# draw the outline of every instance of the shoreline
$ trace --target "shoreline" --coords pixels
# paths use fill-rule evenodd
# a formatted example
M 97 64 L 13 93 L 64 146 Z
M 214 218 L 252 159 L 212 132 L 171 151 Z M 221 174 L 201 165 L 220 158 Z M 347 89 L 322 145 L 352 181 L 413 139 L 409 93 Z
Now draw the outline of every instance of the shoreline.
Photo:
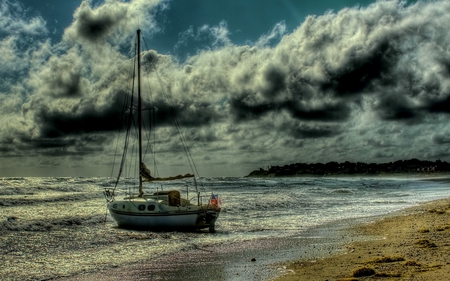
M 372 222 L 360 224 L 346 229 L 349 236 L 357 237 L 356 241 L 345 244 L 341 253 L 335 253 L 323 258 L 319 257 L 312 259 L 303 259 L 277 265 L 285 270 L 285 274 L 274 279 L 278 281 L 311 280 L 338 280 L 345 281 L 368 280 L 378 280 L 383 277 L 398 280 L 444 280 L 450 276 L 450 197 L 445 199 L 422 203 L 417 206 L 411 207 L 377 218 Z M 446 182 L 450 181 L 447 177 Z
M 136 280 L 148 280 L 149 276 L 157 280 L 171 281 L 180 280 L 180 275 L 185 280 L 251 280 L 255 281 L 266 280 L 273 280 L 288 270 L 276 265 L 289 263 L 290 261 L 307 258 L 324 257 L 334 253 L 341 252 L 344 244 L 360 239 L 353 235 L 346 236 L 348 229 L 360 223 L 366 222 L 368 218 L 358 218 L 335 221 L 309 228 L 297 235 L 293 236 L 259 239 L 224 245 L 217 245 L 213 248 L 209 247 L 191 249 L 171 255 L 144 261 L 139 264 L 131 264 L 114 268 L 105 269 L 80 275 L 68 276 L 61 278 L 54 278 L 53 280 L 79 281 L 120 279 L 125 280 L 131 276 Z

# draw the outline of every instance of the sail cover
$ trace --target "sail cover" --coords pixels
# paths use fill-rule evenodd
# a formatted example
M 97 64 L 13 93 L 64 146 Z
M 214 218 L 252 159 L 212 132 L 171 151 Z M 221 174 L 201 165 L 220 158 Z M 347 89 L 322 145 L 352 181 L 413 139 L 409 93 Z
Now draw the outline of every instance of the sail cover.
M 141 163 L 140 174 L 144 182 L 157 181 L 168 181 L 181 179 L 186 178 L 194 177 L 194 175 L 188 173 L 188 174 L 162 178 L 156 177 L 156 178 L 151 176 L 151 173 L 144 163 Z
M 143 179 L 145 181 L 150 181 L 154 179 L 151 175 L 151 173 L 150 171 L 142 161 L 140 169 L 140 175 Z

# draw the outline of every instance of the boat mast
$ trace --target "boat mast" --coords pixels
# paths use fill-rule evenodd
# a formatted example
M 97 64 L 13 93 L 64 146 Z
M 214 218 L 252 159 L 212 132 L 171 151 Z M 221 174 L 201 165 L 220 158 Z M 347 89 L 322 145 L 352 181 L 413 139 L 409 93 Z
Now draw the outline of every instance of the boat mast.
M 142 177 L 140 171 L 141 171 L 142 161 L 142 132 L 141 134 L 142 128 L 142 114 L 141 93 L 141 59 L 140 34 L 141 32 L 139 28 L 137 31 L 137 62 L 138 70 L 137 74 L 138 88 L 138 103 L 137 107 L 138 115 L 138 131 L 139 159 L 139 196 L 143 196 L 142 183 Z

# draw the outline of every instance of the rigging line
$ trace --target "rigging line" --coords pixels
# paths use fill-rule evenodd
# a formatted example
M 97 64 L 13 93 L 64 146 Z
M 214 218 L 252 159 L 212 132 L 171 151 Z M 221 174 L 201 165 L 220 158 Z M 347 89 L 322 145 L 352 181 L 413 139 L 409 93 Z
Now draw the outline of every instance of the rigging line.
M 168 101 L 169 109 L 171 116 L 174 121 L 175 125 L 180 137 L 185 153 L 188 159 L 188 161 L 192 171 L 199 177 L 200 177 L 199 173 L 194 161 L 186 140 L 182 132 L 181 127 L 177 119 L 173 108 L 172 103 L 168 94 L 166 91 L 166 87 L 164 87 L 163 83 L 158 71 L 157 70 L 156 66 L 154 66 L 154 71 L 156 74 L 161 87 L 167 101 Z M 145 45 L 148 50 L 149 48 L 145 39 L 143 35 L 142 34 L 142 38 Z M 196 177 L 193 177 L 196 190 L 198 193 L 197 186 L 197 182 Z
M 199 174 L 191 153 L 188 146 L 187 147 L 187 142 L 182 132 L 181 127 L 177 119 L 168 93 L 166 92 L 166 88 L 163 86 L 162 79 L 159 74 L 155 67 L 155 72 L 157 76 L 164 94 L 169 106 L 169 111 L 174 121 L 175 125 L 176 128 L 178 132 L 186 155 L 190 166 L 192 171 L 198 176 L 199 176 Z M 198 193 L 197 182 L 197 181 L 195 177 L 193 178 L 196 190 Z M 169 89 L 167 91 L 170 91 L 170 87 Z
M 131 160 L 128 164 L 128 176 L 133 178 L 133 170 L 136 174 L 136 171 L 139 173 L 136 169 L 136 166 L 138 161 L 134 161 L 136 160 L 135 158 L 137 157 L 133 156 Z M 132 155 L 136 155 L 136 142 L 133 142 L 131 149 L 131 151 Z M 131 190 L 129 190 L 129 191 L 131 195 Z
M 146 155 L 149 148 L 150 148 L 152 153 L 153 157 L 154 170 L 156 171 L 156 149 L 155 151 L 156 140 L 155 136 L 156 132 L 156 126 L 151 122 L 153 121 L 154 123 L 154 118 L 150 118 L 152 117 L 152 115 L 151 111 L 154 110 L 154 101 L 152 89 L 150 86 L 151 85 L 149 76 L 146 76 L 147 80 L 148 91 L 149 95 L 151 108 L 149 110 L 149 127 L 147 141 L 147 145 L 146 150 L 144 155 Z M 150 147 L 151 134 L 153 128 L 154 139 L 153 148 L 152 150 Z M 143 34 L 141 34 L 142 40 L 144 43 L 146 50 L 150 49 L 147 43 Z
M 129 143 L 129 139 L 130 131 L 128 128 L 127 131 L 124 144 L 124 150 L 122 155 L 122 159 L 119 172 L 113 192 L 114 192 L 118 184 L 120 178 L 123 172 L 123 169 L 126 161 L 128 148 Z
M 154 106 L 153 108 L 154 109 L 149 112 L 149 124 L 151 128 L 150 127 L 149 135 L 150 139 L 152 137 L 151 134 L 153 131 L 153 139 L 152 150 L 153 166 L 154 172 L 156 177 L 159 177 L 159 172 L 157 167 L 156 154 L 156 127 L 155 120 L 156 110 Z
M 144 118 L 143 117 L 142 124 L 144 135 L 147 141 L 147 144 L 145 150 L 143 154 L 143 161 L 145 164 L 145 156 L 146 156 L 149 149 L 151 150 L 150 145 L 150 138 L 151 126 L 150 121 L 149 119 L 148 124 L 146 123 Z M 151 111 L 150 109 L 149 111 Z M 148 125 L 148 129 L 147 127 Z
M 150 140 L 151 136 L 150 135 L 152 131 L 151 128 L 153 128 L 153 147 L 152 151 L 153 159 L 153 168 L 155 176 L 159 176 L 159 171 L 157 167 L 156 152 L 156 123 L 155 121 L 156 109 L 154 105 L 155 104 L 153 96 L 153 92 L 151 90 L 149 77 L 147 76 L 149 92 L 150 94 L 150 104 L 152 105 L 152 109 L 150 113 L 149 120 L 149 124 L 150 128 L 149 132 L 149 140 Z M 147 43 L 143 34 L 141 34 L 142 36 L 142 40 L 145 46 L 146 50 L 150 49 Z M 156 66 L 152 65 L 150 66 L 153 67 L 153 68 L 156 73 Z M 150 145 L 150 143 L 152 142 L 148 141 L 148 145 Z M 159 81 L 160 83 L 161 85 L 161 81 Z
M 190 163 L 196 169 L 192 169 L 196 172 L 197 175 L 198 173 L 198 172 L 195 166 L 195 162 L 194 164 L 192 160 L 192 156 L 191 154 L 185 138 L 181 130 L 181 127 L 177 119 L 172 105 L 171 106 L 171 102 L 168 98 L 169 104 L 169 110 L 174 121 L 176 125 L 176 127 L 180 135 L 180 138 L 181 140 L 186 154 L 189 159 L 188 161 L 193 163 Z
M 159 176 L 159 171 L 157 167 L 156 156 L 156 120 L 155 122 L 156 114 L 156 109 L 152 111 L 151 114 L 153 114 L 153 118 L 150 119 L 154 122 L 150 123 L 152 124 L 154 129 L 153 130 L 153 163 L 156 177 L 157 176 Z
M 154 155 L 154 148 L 152 148 L 151 143 L 151 132 L 153 128 L 150 123 L 151 121 L 149 116 L 149 120 L 148 131 L 146 134 L 147 145 L 146 146 L 144 156 L 144 160 L 145 158 L 145 157 L 149 151 Z
M 148 112 L 149 116 L 148 127 L 148 131 L 143 131 L 146 132 L 147 144 L 145 151 L 144 156 L 145 157 L 149 149 L 151 150 L 150 144 L 152 128 L 153 128 L 151 123 L 152 119 L 151 117 L 151 113 L 154 109 L 154 103 L 152 95 L 152 91 L 150 85 L 150 80 L 148 76 L 147 77 L 146 76 L 147 80 L 148 91 L 150 98 L 150 108 L 146 109 Z M 144 128 L 146 124 L 147 123 L 143 122 Z M 153 149 L 152 152 L 154 151 Z
M 108 209 L 106 206 L 105 211 L 104 223 L 106 226 L 107 219 Z
M 147 82 L 148 90 L 150 98 L 150 107 L 148 110 L 148 134 L 146 134 L 147 138 L 147 144 L 145 152 L 145 156 L 150 148 L 150 152 L 151 150 L 153 161 L 153 171 L 155 176 L 159 175 L 156 164 L 156 132 L 155 117 L 155 113 L 156 109 L 155 109 L 152 89 L 150 86 L 150 80 L 148 76 L 147 77 Z M 151 141 L 152 137 L 152 132 L 153 134 L 153 145 Z
M 136 155 L 135 151 L 136 147 L 136 141 L 138 133 L 136 128 L 137 126 L 137 122 L 133 114 L 132 122 L 134 129 L 133 131 L 134 135 L 135 135 L 133 139 L 134 139 L 132 151 L 132 154 L 130 155 Z M 135 160 L 133 157 L 132 161 L 130 161 L 129 173 L 127 174 L 132 175 L 131 169 L 133 165 L 135 165 L 137 164 L 135 163 L 140 161 L 134 161 Z M 136 166 L 135 167 L 135 171 L 138 171 L 137 177 L 138 175 L 139 177 L 139 170 L 136 170 Z M 139 164 L 140 166 L 140 163 Z
M 111 177 L 113 177 L 113 175 L 115 167 L 116 158 L 118 154 L 119 144 L 120 137 L 122 133 L 122 126 L 120 125 L 124 124 L 124 120 L 126 117 L 127 105 L 129 101 L 129 96 L 127 93 L 124 95 L 123 102 L 121 118 L 119 125 L 119 130 L 117 135 L 116 144 L 111 172 Z M 129 77 L 131 78 L 134 77 L 134 67 L 132 67 L 133 70 L 129 72 L 128 78 Z M 133 79 L 129 79 L 129 80 L 128 84 L 131 86 Z M 130 65 L 134 66 L 135 62 L 131 61 Z M 128 87 L 129 90 L 132 87 Z
M 119 142 L 122 131 L 121 125 L 120 124 L 123 124 L 125 116 L 126 106 L 126 105 L 128 102 L 128 95 L 124 95 L 123 107 L 122 108 L 121 120 L 119 124 L 119 129 L 117 136 L 115 149 L 112 167 L 111 173 L 111 177 L 113 177 L 114 170 L 115 166 L 116 158 L 119 147 Z
M 93 211 L 91 212 L 86 216 L 90 217 L 101 208 L 102 208 L 108 204 L 108 202 L 103 203 L 101 204 Z M 81 214 L 80 212 L 79 214 Z
M 146 129 L 148 125 L 148 129 L 146 135 L 147 140 L 147 144 L 144 156 L 148 153 L 149 149 L 152 154 L 153 162 L 153 175 L 158 176 L 159 176 L 159 172 L 157 168 L 156 161 L 156 130 L 154 114 L 155 109 L 156 108 L 152 107 L 148 110 L 148 123 L 144 123 Z M 153 143 L 152 140 L 152 132 L 153 134 Z
M 94 210 L 87 214 L 85 217 L 93 217 L 93 214 L 97 212 L 98 212 L 99 209 L 102 208 L 108 204 L 108 202 L 103 202 L 105 203 L 100 203 L 98 207 Z M 78 211 L 74 211 L 74 216 L 79 217 L 81 215 L 83 215 L 83 210 L 76 210 Z
M 122 155 L 122 159 L 119 171 L 113 191 L 113 195 L 117 187 L 120 178 L 122 174 L 126 158 L 129 139 L 130 130 L 132 117 L 132 111 L 134 95 L 134 88 L 136 72 L 136 62 L 137 60 L 135 55 L 134 61 L 132 74 L 132 78 L 133 78 L 131 83 L 132 85 L 131 89 L 130 106 L 130 110 L 127 122 L 127 129 L 125 138 L 123 154 Z M 134 50 L 136 51 L 137 46 Z

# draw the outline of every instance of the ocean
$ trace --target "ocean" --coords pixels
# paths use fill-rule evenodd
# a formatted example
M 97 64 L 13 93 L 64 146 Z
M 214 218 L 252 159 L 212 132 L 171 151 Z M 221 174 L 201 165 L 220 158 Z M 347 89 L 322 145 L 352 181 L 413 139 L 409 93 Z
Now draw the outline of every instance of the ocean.
M 201 189 L 205 190 L 207 195 L 213 192 L 221 197 L 222 211 L 216 225 L 216 233 L 200 232 L 156 232 L 119 229 L 106 210 L 103 189 L 113 186 L 114 178 L 0 178 L 0 280 L 168 280 L 195 280 L 268 280 L 283 273 L 285 269 L 276 264 L 299 258 L 318 258 L 340 250 L 342 244 L 355 238 L 346 235 L 342 229 L 356 223 L 362 223 L 423 202 L 450 197 L 450 186 L 445 181 L 395 178 L 205 178 L 201 179 Z M 162 186 L 166 190 L 178 185 L 184 187 L 193 184 L 188 180 L 181 180 Z M 126 181 L 118 190 L 119 197 L 127 192 L 131 181 Z M 194 195 L 191 187 L 189 198 Z

